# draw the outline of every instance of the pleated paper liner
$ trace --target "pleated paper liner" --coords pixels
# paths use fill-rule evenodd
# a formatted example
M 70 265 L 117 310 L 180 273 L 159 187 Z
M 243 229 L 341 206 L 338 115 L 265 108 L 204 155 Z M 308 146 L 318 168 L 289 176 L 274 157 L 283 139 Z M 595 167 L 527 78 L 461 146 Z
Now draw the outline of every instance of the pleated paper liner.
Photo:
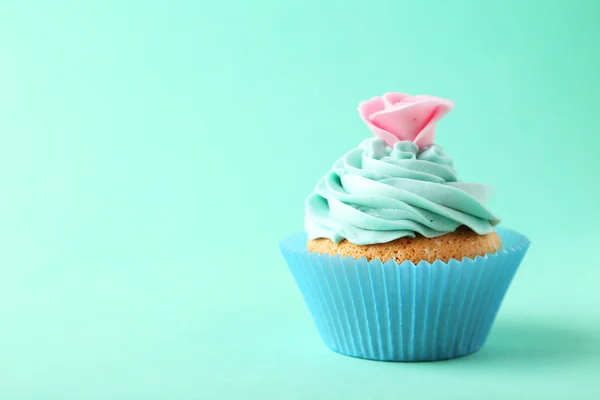
M 431 264 L 422 260 L 417 266 L 409 260 L 400 264 L 393 261 L 382 263 L 379 259 L 369 262 L 364 258 L 359 259 L 309 252 L 306 248 L 307 234 L 301 233 L 288 237 L 280 243 L 281 250 L 297 283 L 319 332 L 326 345 L 334 351 L 350 356 L 375 360 L 398 361 L 430 361 L 456 358 L 476 352 L 483 346 L 510 283 L 529 246 L 529 240 L 518 232 L 501 227 L 497 229 L 504 247 L 496 253 L 459 260 L 452 259 L 447 263 L 438 260 Z

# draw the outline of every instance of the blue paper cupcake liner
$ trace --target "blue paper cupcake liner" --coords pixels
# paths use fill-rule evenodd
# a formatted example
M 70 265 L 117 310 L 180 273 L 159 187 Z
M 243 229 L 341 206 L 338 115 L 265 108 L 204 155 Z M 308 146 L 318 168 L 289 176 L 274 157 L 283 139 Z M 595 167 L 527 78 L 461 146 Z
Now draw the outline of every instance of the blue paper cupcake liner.
M 382 263 L 379 259 L 368 262 L 365 258 L 357 259 L 307 251 L 305 233 L 296 234 L 281 241 L 280 247 L 324 342 L 332 350 L 350 356 L 375 360 L 396 361 L 432 361 L 459 357 L 476 352 L 483 346 L 510 283 L 529 246 L 529 240 L 518 232 L 501 227 L 497 229 L 504 247 L 496 253 L 459 260 L 452 259 L 447 263 L 438 260 L 433 263 L 422 261 L 416 265 L 409 260 L 400 264 L 393 261 Z

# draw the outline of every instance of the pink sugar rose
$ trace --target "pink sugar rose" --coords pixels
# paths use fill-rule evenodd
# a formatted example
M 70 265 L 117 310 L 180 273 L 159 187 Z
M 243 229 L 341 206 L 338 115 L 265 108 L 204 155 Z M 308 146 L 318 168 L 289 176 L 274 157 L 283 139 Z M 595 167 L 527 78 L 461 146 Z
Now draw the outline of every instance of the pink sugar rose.
M 454 104 L 451 100 L 425 95 L 412 96 L 402 93 L 391 92 L 385 94 L 381 97 L 377 97 L 361 102 L 358 108 L 360 115 L 376 137 L 384 140 L 388 146 L 393 146 L 395 142 L 408 140 L 414 142 L 420 149 L 434 144 L 436 123 L 453 108 Z

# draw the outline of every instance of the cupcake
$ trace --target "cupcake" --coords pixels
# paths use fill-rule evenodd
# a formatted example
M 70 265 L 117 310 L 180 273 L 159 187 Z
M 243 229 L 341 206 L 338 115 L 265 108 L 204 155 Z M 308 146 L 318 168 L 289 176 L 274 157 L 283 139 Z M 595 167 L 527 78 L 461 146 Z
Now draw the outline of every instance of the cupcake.
M 305 231 L 282 240 L 280 247 L 324 342 L 333 350 L 349 356 L 388 361 L 428 361 L 455 358 L 475 352 L 483 346 L 508 287 L 529 245 L 526 237 L 510 229 L 498 226 L 501 220 L 486 206 L 492 191 L 488 185 L 460 181 L 451 156 L 435 144 L 436 123 L 454 107 L 451 101 L 433 96 L 387 93 L 360 103 L 359 114 L 374 135 L 341 157 L 319 181 L 305 203 Z

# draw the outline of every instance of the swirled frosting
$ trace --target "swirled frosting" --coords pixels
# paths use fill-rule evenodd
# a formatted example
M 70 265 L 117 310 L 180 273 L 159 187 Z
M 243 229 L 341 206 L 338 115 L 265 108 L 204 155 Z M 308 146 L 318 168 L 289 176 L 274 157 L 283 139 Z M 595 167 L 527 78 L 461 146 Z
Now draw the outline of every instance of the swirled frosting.
M 467 226 L 480 235 L 490 233 L 499 222 L 498 218 L 484 206 L 493 191 L 490 186 L 459 181 L 452 159 L 437 145 L 420 149 L 411 141 L 399 141 L 389 148 L 382 139 L 372 138 L 362 142 L 358 148 L 352 150 L 337 160 L 333 167 L 318 183 L 306 203 L 305 226 L 309 239 L 328 238 L 337 243 L 345 239 L 359 245 L 383 243 L 407 236 L 414 237 L 416 233 L 431 238 L 455 231 L 460 226 Z

